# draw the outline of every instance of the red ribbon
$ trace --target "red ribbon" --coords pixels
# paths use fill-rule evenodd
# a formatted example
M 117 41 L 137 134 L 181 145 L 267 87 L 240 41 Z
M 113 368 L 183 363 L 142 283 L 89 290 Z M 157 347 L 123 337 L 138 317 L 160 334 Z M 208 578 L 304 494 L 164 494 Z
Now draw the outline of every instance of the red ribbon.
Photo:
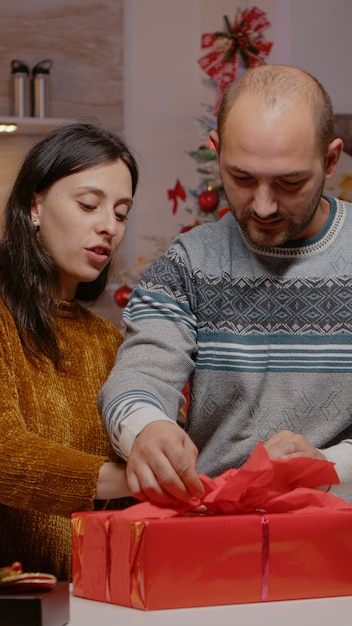
M 263 444 L 258 443 L 251 455 L 240 469 L 230 469 L 213 479 L 205 475 L 199 475 L 205 489 L 205 493 L 201 500 L 192 497 L 188 503 L 175 500 L 172 505 L 159 506 L 149 502 L 142 502 L 122 511 L 121 514 L 128 519 L 133 520 L 152 518 L 162 519 L 177 516 L 189 512 L 196 513 L 201 504 L 210 514 L 241 514 L 284 513 L 314 512 L 324 509 L 331 511 L 352 510 L 352 505 L 340 498 L 317 488 L 325 485 L 338 484 L 339 480 L 333 464 L 329 461 L 304 457 L 271 460 Z
M 261 515 L 262 535 L 262 564 L 261 581 L 262 579 L 261 588 L 261 601 L 267 601 L 269 594 L 269 550 L 270 546 L 269 525 L 269 518 L 265 515 Z
M 216 113 L 223 93 L 227 86 L 248 69 L 265 63 L 266 58 L 271 50 L 272 42 L 263 41 L 263 31 L 271 25 L 264 12 L 255 6 L 236 15 L 233 26 L 231 26 L 228 16 L 224 16 L 226 30 L 222 32 L 206 33 L 202 35 L 201 44 L 202 49 L 214 48 L 198 60 L 199 65 L 211 78 L 217 82 L 217 91 L 214 112 Z
M 174 189 L 169 189 L 168 192 L 168 199 L 173 200 L 173 204 L 172 213 L 175 214 L 177 210 L 178 206 L 178 198 L 179 198 L 184 201 L 185 201 L 186 197 L 186 193 L 179 180 L 177 179 Z

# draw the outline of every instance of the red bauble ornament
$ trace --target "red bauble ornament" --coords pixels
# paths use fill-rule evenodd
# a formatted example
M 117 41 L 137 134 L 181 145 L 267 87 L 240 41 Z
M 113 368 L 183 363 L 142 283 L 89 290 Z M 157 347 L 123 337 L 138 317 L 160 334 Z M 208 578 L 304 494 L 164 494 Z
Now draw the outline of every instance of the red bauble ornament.
M 219 195 L 210 185 L 206 190 L 201 193 L 198 198 L 199 208 L 204 212 L 209 212 L 213 211 L 217 208 L 219 201 Z
M 132 290 L 131 288 L 126 285 L 123 285 L 115 291 L 114 296 L 115 303 L 119 306 L 119 307 L 124 308 L 126 307 L 129 301 Z

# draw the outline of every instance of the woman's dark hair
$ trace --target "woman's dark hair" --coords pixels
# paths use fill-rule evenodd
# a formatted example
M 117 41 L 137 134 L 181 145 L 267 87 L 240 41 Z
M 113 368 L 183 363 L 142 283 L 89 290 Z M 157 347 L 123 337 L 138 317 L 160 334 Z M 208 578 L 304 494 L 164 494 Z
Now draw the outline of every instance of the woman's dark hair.
M 60 289 L 58 271 L 50 255 L 36 234 L 31 217 L 31 207 L 34 194 L 40 194 L 46 191 L 57 181 L 70 175 L 98 165 L 119 160 L 123 161 L 131 174 L 133 195 L 136 189 L 138 181 L 138 166 L 133 156 L 123 140 L 111 131 L 91 123 L 73 123 L 62 126 L 48 134 L 32 147 L 25 157 L 11 191 L 5 208 L 3 233 L 0 243 L 0 294 L 13 317 L 25 350 L 30 354 L 39 357 L 43 354 L 51 359 L 57 366 L 61 356 L 57 342 L 55 321 L 60 299 Z M 76 294 L 77 299 L 92 302 L 102 294 L 106 286 L 111 268 L 111 262 L 94 282 L 86 283 L 79 283 Z

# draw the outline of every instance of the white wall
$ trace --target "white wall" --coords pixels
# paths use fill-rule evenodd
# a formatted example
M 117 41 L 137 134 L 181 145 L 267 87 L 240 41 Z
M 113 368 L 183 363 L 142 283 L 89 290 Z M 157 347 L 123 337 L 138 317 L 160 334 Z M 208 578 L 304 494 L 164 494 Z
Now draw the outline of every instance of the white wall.
M 142 236 L 170 236 L 176 230 L 172 223 L 170 206 L 167 196 L 167 189 L 174 186 L 176 178 L 192 180 L 192 160 L 184 153 L 197 145 L 198 137 L 193 118 L 199 108 L 200 88 L 200 73 L 195 60 L 199 51 L 199 2 L 186 0 L 126 0 L 125 5 L 125 74 L 124 85 L 125 103 L 124 108 L 125 136 L 134 150 L 141 167 L 141 183 L 135 207 L 128 223 L 128 235 L 126 241 L 127 258 L 131 263 L 136 256 L 143 255 L 150 246 Z
M 290 24 L 292 44 L 292 56 L 291 63 L 313 74 L 320 80 L 331 96 L 336 113 L 352 113 L 351 69 L 352 55 L 352 40 L 351 36 L 352 16 L 352 0 L 292 0 L 291 19 Z
M 259 0 L 251 2 L 227 0 L 125 0 L 125 135 L 141 164 L 141 184 L 129 222 L 125 250 L 127 264 L 133 267 L 138 256 L 151 256 L 156 245 L 143 237 L 170 238 L 179 232 L 181 223 L 188 223 L 181 209 L 173 217 L 166 190 L 173 187 L 178 177 L 186 188 L 195 188 L 199 182 L 194 160 L 186 154 L 187 150 L 197 149 L 200 143 L 199 131 L 194 120 L 201 112 L 201 103 L 210 98 L 212 102 L 215 94 L 202 84 L 203 73 L 196 62 L 202 54 L 200 43 L 202 33 L 224 29 L 223 15 L 228 15 L 232 21 L 238 8 L 248 8 L 255 5 L 267 13 L 271 26 L 265 33 L 265 38 L 274 42 L 268 62 L 295 65 L 312 73 L 323 83 L 331 94 L 336 112 L 352 112 L 352 95 L 349 78 L 352 55 L 352 39 L 349 32 L 352 24 L 352 0 Z

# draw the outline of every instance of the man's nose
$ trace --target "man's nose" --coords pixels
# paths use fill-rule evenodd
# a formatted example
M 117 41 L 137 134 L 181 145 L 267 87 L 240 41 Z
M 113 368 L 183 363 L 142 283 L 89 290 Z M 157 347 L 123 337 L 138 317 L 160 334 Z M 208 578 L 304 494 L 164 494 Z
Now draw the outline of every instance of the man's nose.
M 255 213 L 259 218 L 264 219 L 278 212 L 278 204 L 273 192 L 268 186 L 264 185 L 258 185 L 255 191 L 254 197 L 253 208 Z

